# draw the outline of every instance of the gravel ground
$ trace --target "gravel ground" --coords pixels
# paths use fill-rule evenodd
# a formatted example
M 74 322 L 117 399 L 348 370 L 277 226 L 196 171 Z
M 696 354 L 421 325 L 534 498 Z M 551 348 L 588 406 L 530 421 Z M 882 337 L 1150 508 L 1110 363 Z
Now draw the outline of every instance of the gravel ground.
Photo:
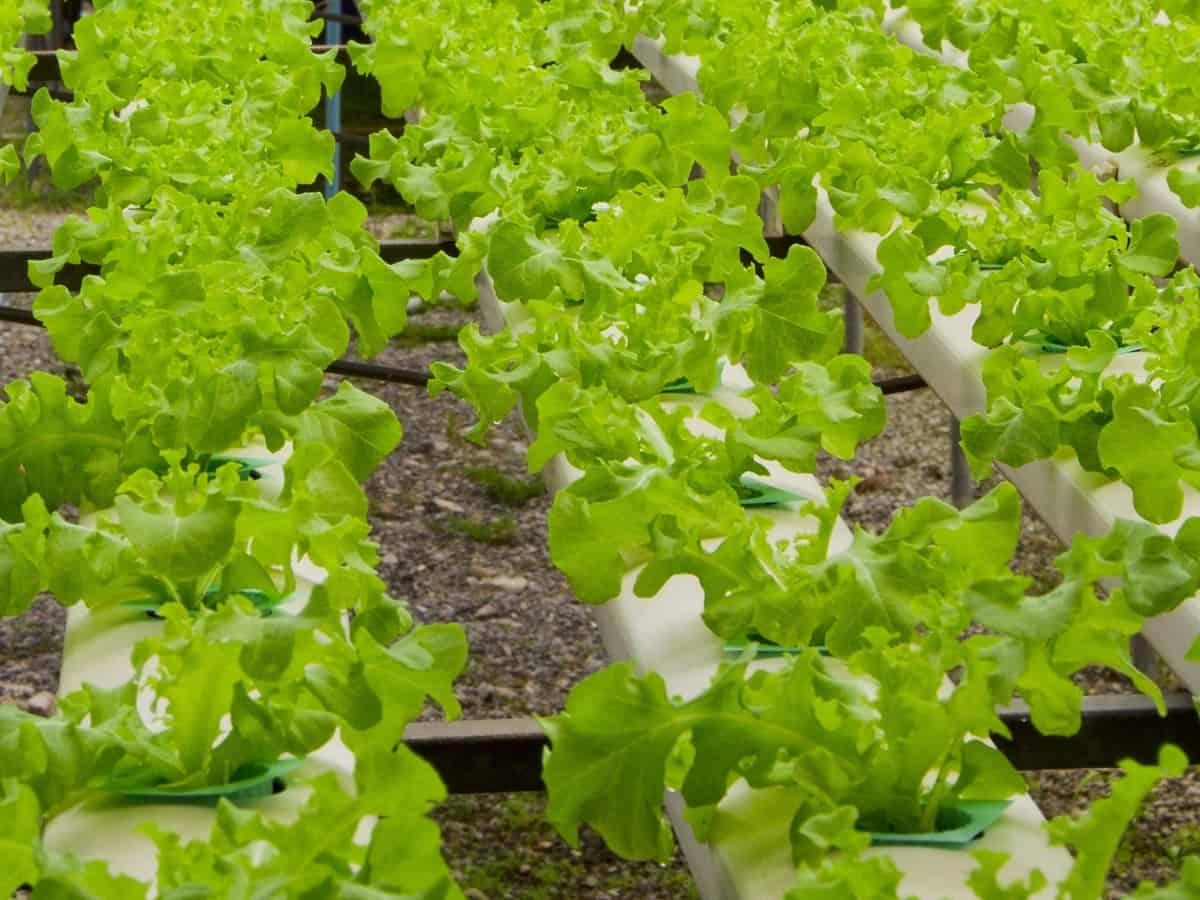
M 566 581 L 549 562 L 544 532 L 548 501 L 539 481 L 528 476 L 524 461 L 525 443 L 514 420 L 509 420 L 490 434 L 485 448 L 462 439 L 459 432 L 474 419 L 468 407 L 448 395 L 431 398 L 418 388 L 357 382 L 391 404 L 407 431 L 401 447 L 377 471 L 366 487 L 371 500 L 371 521 L 382 550 L 382 575 L 397 594 L 411 598 L 414 614 L 422 621 L 459 621 L 467 626 L 473 659 L 458 687 L 466 716 L 481 718 L 553 713 L 560 709 L 573 682 L 605 663 L 597 630 L 585 606 L 572 601 Z M 435 360 L 464 362 L 456 343 L 445 340 L 392 348 L 376 358 L 375 362 L 422 369 Z M 466 318 L 460 311 L 436 310 L 417 317 L 413 323 L 432 332 L 455 331 Z M 516 496 L 500 497 L 484 480 L 506 484 Z
M 417 388 L 359 382 L 392 405 L 406 428 L 405 440 L 368 483 L 372 524 L 381 547 L 382 573 L 395 593 L 409 598 L 418 620 L 464 622 L 471 643 L 471 661 L 458 689 L 467 719 L 556 713 L 572 684 L 604 664 L 604 654 L 587 609 L 572 599 L 564 579 L 548 562 L 545 535 L 548 500 L 524 470 L 524 440 L 512 421 L 496 429 L 482 448 L 460 437 L 473 418 L 466 407 L 449 397 L 430 398 Z M 455 797 L 437 813 L 446 835 L 447 853 L 473 900 L 508 898 L 627 898 L 631 900 L 696 896 L 680 858 L 665 866 L 619 861 L 587 832 L 578 851 L 567 847 L 542 821 L 543 797 L 536 795 Z M 864 479 L 845 511 L 847 521 L 874 529 L 884 527 L 895 508 L 928 494 L 948 499 L 949 416 L 931 391 L 889 397 L 888 432 L 864 447 L 853 463 L 823 460 L 821 474 Z M 1111 896 L 1120 896 L 1140 878 L 1160 878 L 1171 872 L 1173 859 L 1200 846 L 1200 781 L 1190 775 L 1162 788 L 1123 850 Z M 52 603 L 40 603 L 24 617 L 0 623 L 0 700 L 24 704 L 56 684 L 63 615 Z M 461 352 L 447 336 L 471 315 L 460 310 L 433 310 L 414 318 L 414 339 L 396 342 L 377 361 L 413 368 L 438 360 L 461 362 Z M 1075 810 L 1105 791 L 1112 773 L 1071 771 L 1030 774 L 1031 790 L 1047 816 Z M 32 329 L 0 325 L 0 384 L 39 368 L 78 378 L 55 358 L 43 333 Z M 1052 559 L 1063 548 L 1044 525 L 1027 513 L 1016 566 L 1043 586 L 1053 583 Z M 0 208 L 0 245 L 43 246 L 62 214 Z M 899 363 L 894 349 L 874 331 L 868 339 L 868 356 L 881 365 L 879 374 L 895 374 Z M 1096 670 L 1080 678 L 1090 692 L 1128 690 L 1121 678 Z M 389 217 L 374 226 L 383 238 L 413 233 L 403 217 Z

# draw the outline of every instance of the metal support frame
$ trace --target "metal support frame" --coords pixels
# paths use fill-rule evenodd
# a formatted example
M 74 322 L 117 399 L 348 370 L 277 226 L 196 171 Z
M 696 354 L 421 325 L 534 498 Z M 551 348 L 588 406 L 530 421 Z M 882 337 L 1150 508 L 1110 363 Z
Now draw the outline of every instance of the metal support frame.
M 1146 763 L 1154 762 L 1161 744 L 1170 743 L 1180 746 L 1193 759 L 1200 753 L 1200 721 L 1191 695 L 1184 691 L 1166 695 L 1166 715 L 1160 717 L 1152 700 L 1140 694 L 1091 695 L 1083 698 L 1082 726 L 1078 733 L 1070 737 L 1054 737 L 1043 735 L 1032 726 L 1025 704 L 1019 703 L 1000 711 L 1000 717 L 1012 731 L 1012 739 L 996 738 L 995 743 L 1019 769 L 1111 768 L 1123 759 L 1130 758 Z
M 342 0 L 328 0 L 329 11 L 332 15 L 327 18 L 325 30 L 326 42 L 330 45 L 338 46 L 342 44 L 342 31 L 343 25 L 340 19 L 342 11 Z M 325 128 L 337 134 L 342 132 L 342 93 L 340 89 L 337 93 L 325 99 Z M 342 190 L 342 142 L 335 142 L 333 158 L 333 177 L 325 184 L 324 193 L 327 200 Z
M 1155 761 L 1161 743 L 1180 745 L 1191 758 L 1200 758 L 1200 722 L 1189 694 L 1177 693 L 1166 696 L 1167 715 L 1160 717 L 1152 701 L 1139 694 L 1083 697 L 1082 727 L 1074 737 L 1050 737 L 1034 729 L 1025 703 L 1016 703 L 999 711 L 999 717 L 1011 731 L 1012 738 L 995 738 L 995 743 L 1019 770 L 1086 768 L 1111 768 L 1127 757 L 1146 763 Z M 549 741 L 533 718 L 416 723 L 406 730 L 405 743 L 435 767 L 453 794 L 543 790 L 540 761 Z
M 918 374 L 911 374 L 875 380 L 873 383 L 881 389 L 881 393 L 886 396 L 927 388 L 928 384 L 923 377 Z
M 543 752 L 548 742 L 540 726 L 533 718 L 468 720 L 456 722 L 424 722 L 411 724 L 405 731 L 405 744 L 434 767 L 452 794 L 463 794 L 544 790 L 541 774 Z
M 864 351 L 864 320 L 862 307 L 850 292 L 846 289 L 843 304 L 844 342 L 844 352 L 862 356 Z
M 960 509 L 971 504 L 975 498 L 975 488 L 969 465 L 961 445 L 961 431 L 959 419 L 951 414 L 950 429 L 951 446 L 950 451 L 950 491 L 953 504 Z
M 0 249 L 0 293 L 38 292 L 39 288 L 28 279 L 28 263 L 50 258 L 54 253 L 48 248 L 32 249 Z M 458 246 L 451 240 L 392 240 L 379 243 L 379 254 L 387 264 L 410 259 L 426 259 L 441 253 L 451 256 L 458 256 Z M 100 268 L 94 264 L 68 264 L 56 275 L 56 283 L 63 285 L 74 291 L 78 290 L 85 276 L 100 273 Z

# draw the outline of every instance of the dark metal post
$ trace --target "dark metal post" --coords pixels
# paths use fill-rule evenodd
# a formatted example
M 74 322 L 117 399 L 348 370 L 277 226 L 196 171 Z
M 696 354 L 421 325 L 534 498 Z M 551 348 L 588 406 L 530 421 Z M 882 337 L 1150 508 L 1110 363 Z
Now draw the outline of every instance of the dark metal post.
M 862 355 L 864 350 L 864 321 L 862 307 L 850 292 L 846 290 L 844 296 L 843 304 L 844 322 L 844 349 L 846 353 Z
M 974 484 L 969 465 L 961 446 L 960 422 L 957 417 L 951 416 L 950 434 L 951 442 L 950 460 L 951 496 L 953 504 L 960 509 L 972 503 L 975 495 Z
M 342 0 L 329 0 L 329 11 L 331 15 L 326 21 L 326 43 L 335 46 L 342 44 L 343 25 L 340 17 L 342 13 Z M 325 106 L 326 121 L 325 125 L 326 129 L 336 134 L 340 134 L 342 127 L 342 95 L 340 91 L 327 99 Z M 326 184 L 324 192 L 327 199 L 341 191 L 342 147 L 339 141 L 334 147 L 333 168 L 333 178 Z

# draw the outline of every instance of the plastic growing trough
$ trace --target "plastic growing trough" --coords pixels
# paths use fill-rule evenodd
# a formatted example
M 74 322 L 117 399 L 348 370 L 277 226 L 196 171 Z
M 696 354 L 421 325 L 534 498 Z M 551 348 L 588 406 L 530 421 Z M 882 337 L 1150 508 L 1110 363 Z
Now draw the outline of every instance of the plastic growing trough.
M 881 291 L 867 291 L 868 281 L 881 270 L 875 255 L 882 236 L 855 230 L 839 231 L 834 224 L 834 212 L 824 191 L 818 188 L 815 220 L 802 236 L 859 301 L 956 417 L 963 418 L 984 411 L 986 394 L 980 371 L 988 349 L 972 340 L 971 332 L 977 312 L 971 307 L 954 316 L 942 315 L 930 300 L 932 326 L 916 340 L 903 337 L 895 327 L 890 302 Z M 1067 449 L 1052 458 L 1017 467 L 997 466 L 1062 540 L 1069 544 L 1076 534 L 1101 535 L 1109 533 L 1117 519 L 1141 520 L 1133 505 L 1132 493 L 1126 485 L 1083 470 Z M 1191 692 L 1200 692 L 1200 666 L 1185 659 L 1200 629 L 1200 598 L 1193 597 L 1171 612 L 1146 623 L 1144 635 Z M 695 57 L 664 55 L 658 42 L 641 37 L 635 42 L 634 55 L 668 89 L 698 91 L 696 77 L 701 61 Z M 1182 516 L 1161 528 L 1172 534 L 1187 517 L 1200 515 L 1200 492 L 1186 486 Z M 1140 373 L 1140 353 L 1119 354 L 1109 371 Z
M 152 883 L 157 870 L 156 847 L 139 829 L 150 822 L 187 840 L 207 840 L 215 820 L 215 805 L 222 797 L 282 821 L 295 821 L 311 792 L 303 783 L 326 772 L 335 772 L 346 791 L 354 791 L 354 756 L 336 737 L 302 760 L 284 759 L 255 772 L 244 773 L 234 785 L 183 792 L 124 789 L 117 784 L 52 818 L 43 834 L 48 849 L 72 852 L 81 858 L 106 860 L 113 871 Z M 90 610 L 80 605 L 69 608 L 58 694 L 64 696 L 89 684 L 108 689 L 122 685 L 135 675 L 130 653 L 137 642 L 161 632 L 164 623 L 136 604 Z M 227 458 L 258 460 L 256 485 L 266 496 L 277 496 L 283 487 L 283 465 L 291 451 L 286 447 L 273 455 L 260 446 L 229 451 Z M 301 611 L 313 588 L 323 580 L 325 573 L 306 559 L 296 560 L 297 588 L 274 608 L 283 613 Z M 356 839 L 364 843 L 369 838 L 370 820 L 365 820 Z
M 783 896 L 796 879 L 787 832 L 790 813 L 781 791 L 753 791 L 740 781 L 717 808 L 710 841 L 700 844 L 687 823 L 681 797 L 669 791 L 665 805 L 703 900 L 763 900 Z M 696 578 L 675 576 L 651 599 L 635 596 L 637 568 L 625 574 L 620 595 L 594 611 L 608 655 L 615 660 L 634 660 L 640 672 L 654 671 L 663 676 L 670 694 L 689 699 L 705 690 L 725 655 L 727 646 L 702 623 L 703 595 Z M 1038 867 L 1053 881 L 1064 876 L 1072 863 L 1066 850 L 1050 847 L 1042 827 L 1044 819 L 1028 795 L 1016 798 L 979 840 L 967 842 L 970 849 L 988 849 L 1009 853 L 1013 858 L 1004 871 L 1005 877 L 1021 877 Z M 905 845 L 878 847 L 868 853 L 887 853 L 904 874 L 902 892 L 923 897 L 975 897 L 963 883 L 976 864 L 969 852 L 944 846 Z M 741 367 L 726 365 L 721 373 L 721 387 L 708 398 L 675 393 L 663 397 L 666 404 L 698 406 L 714 398 L 734 411 L 747 402 L 737 395 L 751 385 Z M 823 490 L 814 477 L 792 473 L 768 463 L 770 485 L 803 498 L 822 498 Z M 784 539 L 812 529 L 812 522 L 788 504 L 760 510 L 773 519 L 772 538 Z M 516 306 L 499 301 L 486 274 L 477 278 L 482 312 L 489 326 L 499 329 Z M 547 466 L 546 483 L 551 492 L 567 487 L 580 473 L 559 456 Z M 851 530 L 839 519 L 830 547 L 839 551 L 851 542 Z M 698 432 L 720 435 L 712 425 L 696 417 L 688 422 Z M 753 665 L 771 665 L 770 659 Z

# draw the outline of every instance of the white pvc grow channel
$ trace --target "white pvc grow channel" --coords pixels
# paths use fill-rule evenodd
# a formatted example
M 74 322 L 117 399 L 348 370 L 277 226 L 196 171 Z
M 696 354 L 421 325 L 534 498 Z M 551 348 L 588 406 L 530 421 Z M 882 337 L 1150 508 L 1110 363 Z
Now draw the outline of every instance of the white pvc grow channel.
M 42 838 L 48 849 L 73 853 L 82 859 L 104 860 L 112 871 L 152 883 L 157 871 L 157 851 L 151 840 L 138 832 L 142 826 L 150 822 L 181 837 L 183 841 L 208 840 L 217 813 L 213 806 L 132 802 L 114 798 L 100 798 L 82 803 L 55 817 L 46 827 Z M 311 791 L 302 783 L 327 772 L 336 772 L 345 790 L 354 791 L 354 756 L 336 737 L 326 745 L 309 755 L 301 766 L 288 776 L 289 786 L 283 792 L 239 805 L 282 822 L 295 822 Z M 357 844 L 369 841 L 371 821 L 365 819 L 355 839 Z
M 976 311 L 970 307 L 952 318 L 941 314 L 930 300 L 932 327 L 919 338 L 908 339 L 899 334 L 894 325 L 890 303 L 882 292 L 867 292 L 867 281 L 881 270 L 875 255 L 882 236 L 854 230 L 837 231 L 826 192 L 819 188 L 815 221 L 802 236 L 857 298 L 958 419 L 984 411 L 986 394 L 981 376 L 982 362 L 988 351 L 970 338 Z M 1053 458 L 1018 467 L 997 466 L 1063 541 L 1069 545 L 1077 533 L 1106 535 L 1118 519 L 1139 520 L 1128 486 L 1083 470 L 1069 452 L 1063 449 Z M 1172 612 L 1147 622 L 1143 634 L 1192 693 L 1200 692 L 1200 666 L 1185 657 L 1200 630 L 1200 598 L 1193 597 Z M 638 37 L 633 53 L 664 86 L 673 85 L 699 93 L 696 77 L 701 61 L 694 57 L 665 55 L 657 42 Z M 1187 517 L 1200 515 L 1200 493 L 1186 485 L 1183 513 L 1176 521 L 1161 528 L 1172 535 Z M 1139 371 L 1139 353 L 1120 356 L 1110 371 Z
M 53 818 L 42 835 L 48 849 L 70 852 L 83 859 L 105 860 L 113 871 L 152 883 L 158 867 L 155 844 L 138 830 L 149 821 L 187 841 L 208 839 L 215 820 L 213 805 L 158 804 L 101 796 L 86 801 Z M 58 695 L 63 696 L 89 683 L 105 689 L 120 686 L 135 675 L 130 655 L 136 642 L 161 632 L 163 623 L 138 610 L 116 607 L 92 611 L 79 604 L 69 609 Z M 308 756 L 303 764 L 288 776 L 288 788 L 280 793 L 239 804 L 279 821 L 294 822 L 311 793 L 303 783 L 329 771 L 337 774 L 345 790 L 354 791 L 354 756 L 336 737 Z M 283 464 L 291 453 L 288 446 L 273 454 L 259 445 L 229 451 L 227 455 L 274 459 L 275 465 L 264 467 L 256 484 L 265 497 L 277 497 L 284 487 Z M 297 585 L 294 593 L 280 609 L 292 613 L 302 610 L 313 587 L 324 579 L 325 572 L 304 558 L 296 563 Z M 364 820 L 355 841 L 366 844 L 372 822 Z
M 1130 220 L 1156 213 L 1166 214 L 1177 220 L 1181 257 L 1194 265 L 1200 262 L 1200 208 L 1188 209 L 1169 187 L 1167 179 L 1172 169 L 1193 173 L 1200 170 L 1200 159 L 1185 159 L 1165 167 L 1157 164 L 1152 155 L 1140 147 L 1136 141 L 1124 151 L 1113 153 L 1098 143 L 1070 137 L 1069 141 L 1078 154 L 1081 165 L 1099 175 L 1138 183 L 1138 196 L 1120 206 L 1119 213 Z M 920 26 L 908 14 L 903 6 L 885 13 L 883 27 L 905 45 L 918 52 L 936 57 L 947 65 L 966 69 L 969 63 L 969 53 L 946 43 L 937 51 L 925 44 Z M 1010 108 L 1004 122 L 1006 128 L 1022 132 L 1029 127 L 1034 117 L 1034 109 L 1029 103 L 1018 103 Z
M 68 608 L 58 695 L 62 696 L 79 689 L 86 683 L 108 688 L 122 684 L 134 674 L 129 657 L 133 647 L 138 641 L 158 633 L 163 625 L 143 612 L 118 606 L 93 611 L 80 604 Z M 290 454 L 290 445 L 273 454 L 260 444 L 228 450 L 226 455 L 274 460 L 275 464 L 261 469 L 256 484 L 263 496 L 272 499 L 278 497 L 284 486 L 283 465 Z M 296 611 L 311 588 L 311 580 L 320 581 L 321 573 L 309 564 L 299 570 L 304 579 L 298 586 L 299 596 L 284 607 Z M 94 517 L 88 516 L 82 519 L 83 524 L 94 521 Z
M 792 812 L 783 791 L 753 791 L 740 781 L 717 808 L 709 842 L 699 843 L 685 820 L 682 798 L 669 792 L 665 805 L 703 900 L 774 900 L 784 895 L 795 881 L 795 866 L 791 859 L 788 826 Z M 651 599 L 636 597 L 633 587 L 639 571 L 635 568 L 624 576 L 621 595 L 594 611 L 609 656 L 617 660 L 632 659 L 641 672 L 656 671 L 664 678 L 670 695 L 691 698 L 707 688 L 723 657 L 723 642 L 702 623 L 703 593 L 694 576 L 675 576 Z M 1005 814 L 972 848 L 1009 853 L 1012 861 L 1004 868 L 1004 878 L 1022 877 L 1039 867 L 1053 882 L 1065 876 L 1072 862 L 1065 849 L 1049 847 L 1040 812 L 1027 794 L 1017 798 Z M 977 866 L 969 851 L 911 847 L 869 850 L 891 857 L 904 875 L 901 891 L 921 897 L 974 898 L 964 880 Z M 733 411 L 745 413 L 746 401 L 737 395 L 751 385 L 740 366 L 725 366 L 720 389 L 705 398 L 678 396 L 663 401 L 666 406 L 695 406 L 715 398 Z M 770 484 L 814 499 L 824 495 L 819 483 L 813 476 L 796 474 L 768 462 Z M 762 512 L 773 519 L 772 538 L 781 540 L 812 530 L 812 519 L 786 508 Z M 503 324 L 508 306 L 518 313 L 519 307 L 499 301 L 486 274 L 476 279 L 484 319 L 495 329 Z M 546 469 L 546 484 L 552 492 L 566 487 L 581 474 L 559 456 Z M 834 552 L 850 544 L 851 532 L 840 518 L 830 544 Z M 688 423 L 697 433 L 721 435 L 711 424 L 694 417 Z

